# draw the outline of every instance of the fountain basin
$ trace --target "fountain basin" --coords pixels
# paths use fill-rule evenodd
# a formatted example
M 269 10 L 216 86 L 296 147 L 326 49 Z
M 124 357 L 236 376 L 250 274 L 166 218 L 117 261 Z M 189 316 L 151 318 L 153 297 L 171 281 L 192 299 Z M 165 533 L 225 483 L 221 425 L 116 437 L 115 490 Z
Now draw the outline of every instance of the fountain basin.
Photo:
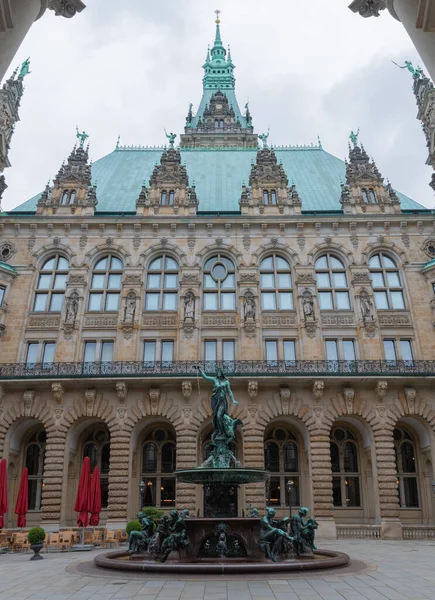
M 175 473 L 178 482 L 187 483 L 209 485 L 219 484 L 222 485 L 240 485 L 244 484 L 266 482 L 270 477 L 270 472 L 265 470 L 239 467 L 241 468 L 225 468 L 221 469 L 213 468 L 200 468 L 177 470 Z

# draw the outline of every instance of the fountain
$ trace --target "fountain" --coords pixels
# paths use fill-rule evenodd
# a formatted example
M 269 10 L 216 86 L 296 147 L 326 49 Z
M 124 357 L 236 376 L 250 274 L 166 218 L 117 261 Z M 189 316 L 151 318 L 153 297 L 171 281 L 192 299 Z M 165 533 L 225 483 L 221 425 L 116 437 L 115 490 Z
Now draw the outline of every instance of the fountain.
M 212 451 L 206 461 L 197 468 L 177 470 L 175 474 L 178 482 L 204 485 L 205 518 L 190 518 L 187 511 L 173 510 L 162 518 L 154 531 L 155 525 L 141 512 L 137 514 L 142 528 L 142 532 L 132 532 L 129 541 L 129 551 L 115 551 L 98 555 L 94 560 L 97 566 L 110 569 L 160 573 L 196 574 L 203 573 L 225 574 L 251 572 L 296 571 L 328 568 L 348 565 L 349 557 L 343 553 L 317 549 L 313 542 L 317 524 L 314 519 L 306 519 L 309 510 L 302 507 L 294 518 L 275 519 L 275 509 L 268 507 L 264 516 L 260 520 L 257 508 L 249 506 L 249 517 L 233 518 L 228 506 L 231 496 L 238 486 L 250 483 L 268 482 L 271 473 L 263 469 L 243 468 L 230 447 L 234 444 L 236 428 L 242 425 L 241 419 L 233 419 L 228 413 L 228 399 L 234 404 L 238 404 L 232 392 L 229 381 L 219 367 L 215 377 L 210 376 L 198 367 L 199 374 L 213 385 L 211 404 L 213 415 Z

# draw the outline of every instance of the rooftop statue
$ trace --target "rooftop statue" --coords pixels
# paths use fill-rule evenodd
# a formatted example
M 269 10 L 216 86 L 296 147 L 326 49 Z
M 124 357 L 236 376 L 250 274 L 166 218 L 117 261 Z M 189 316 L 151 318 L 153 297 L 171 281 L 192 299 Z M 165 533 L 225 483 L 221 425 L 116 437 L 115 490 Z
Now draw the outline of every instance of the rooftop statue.
M 358 145 L 358 138 L 360 131 L 359 127 L 356 135 L 352 130 L 349 136 L 353 144 L 353 145 L 355 149 Z
M 29 69 L 30 63 L 30 57 L 29 57 L 22 63 L 20 71 L 18 76 L 19 78 L 23 78 L 27 75 L 31 73 Z
M 266 133 L 261 134 L 258 136 L 261 141 L 262 141 L 263 145 L 263 149 L 264 149 L 268 147 L 267 142 L 269 135 L 269 129 L 266 135 Z
M 395 65 L 402 69 L 407 69 L 412 75 L 414 79 L 418 79 L 424 75 L 421 67 L 417 66 L 415 69 L 411 61 L 405 61 L 405 63 L 403 66 L 399 65 L 393 61 L 392 61 Z
M 80 133 L 77 125 L 76 127 L 76 138 L 80 140 L 79 147 L 82 148 L 83 148 L 84 143 L 89 136 L 84 130 L 81 132 Z
M 174 147 L 174 143 L 177 136 L 177 134 L 171 132 L 168 134 L 165 128 L 165 133 L 166 137 L 169 141 L 170 148 L 172 148 Z

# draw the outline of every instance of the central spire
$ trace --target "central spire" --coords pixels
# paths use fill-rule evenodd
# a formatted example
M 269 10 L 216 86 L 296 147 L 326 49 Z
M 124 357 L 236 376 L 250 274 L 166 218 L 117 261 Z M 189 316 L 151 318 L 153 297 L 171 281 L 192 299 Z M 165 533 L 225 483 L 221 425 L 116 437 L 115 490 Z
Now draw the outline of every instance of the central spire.
M 195 115 L 192 109 L 193 105 L 189 105 L 189 109 L 186 119 L 185 134 L 181 136 L 181 147 L 211 147 L 220 146 L 257 147 L 257 137 L 253 132 L 252 119 L 246 104 L 246 113 L 242 114 L 235 95 L 235 78 L 233 72 L 235 67 L 232 60 L 230 51 L 224 48 L 221 36 L 220 25 L 220 11 L 217 9 L 215 23 L 216 28 L 214 42 L 212 48 L 207 50 L 206 59 L 204 64 L 203 89 L 202 98 Z

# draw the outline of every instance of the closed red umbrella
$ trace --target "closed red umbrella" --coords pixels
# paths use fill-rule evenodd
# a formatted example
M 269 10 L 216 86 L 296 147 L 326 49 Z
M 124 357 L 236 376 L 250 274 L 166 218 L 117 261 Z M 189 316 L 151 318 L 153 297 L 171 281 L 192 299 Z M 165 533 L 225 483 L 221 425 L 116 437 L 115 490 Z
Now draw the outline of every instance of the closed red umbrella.
M 4 458 L 0 463 L 0 529 L 4 528 L 4 514 L 8 512 L 7 491 L 7 468 L 6 461 Z
M 15 513 L 17 516 L 16 526 L 22 528 L 26 526 L 26 517 L 28 510 L 28 469 L 25 467 L 22 472 L 15 509 Z
M 90 486 L 91 482 L 90 463 L 90 457 L 85 457 L 81 470 L 74 510 L 78 513 L 77 523 L 79 527 L 87 527 L 89 519 L 88 515 L 90 500 Z
M 98 467 L 95 467 L 92 477 L 91 482 L 90 497 L 89 510 L 91 514 L 89 522 L 89 525 L 94 526 L 94 527 L 99 525 L 100 516 L 101 508 L 101 499 L 100 476 L 100 472 Z

